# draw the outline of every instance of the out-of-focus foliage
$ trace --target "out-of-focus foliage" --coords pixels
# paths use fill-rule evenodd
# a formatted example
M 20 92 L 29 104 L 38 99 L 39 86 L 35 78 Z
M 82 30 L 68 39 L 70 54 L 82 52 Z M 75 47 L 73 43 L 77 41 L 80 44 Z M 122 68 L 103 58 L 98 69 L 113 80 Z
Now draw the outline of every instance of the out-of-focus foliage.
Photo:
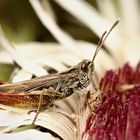
M 31 6 L 28 1 L 24 0 L 20 1 L 12 0 L 10 1 L 6 0 L 2 0 L 4 1 L 0 1 L 0 22 L 3 28 L 3 29 L 7 36 L 9 40 L 17 42 L 23 41 L 36 40 L 41 40 L 41 35 L 43 37 L 44 36 L 45 30 L 38 19 L 37 18 Z M 42 40 L 44 39 L 42 37 Z
M 38 19 L 33 10 L 29 2 L 26 0 L 19 1 L 13 0 L 7 1 L 9 0 L 2 0 L 4 1 L 0 1 L 0 22 L 3 28 L 3 29 L 7 36 L 9 40 L 17 42 L 26 41 L 36 40 L 37 41 L 55 41 L 55 40 L 52 36 L 47 29 L 45 29 Z M 72 16 L 61 8 L 55 3 L 52 1 L 50 1 L 51 6 L 52 6 L 55 13 L 55 17 L 57 21 L 61 27 L 62 28 L 73 36 L 74 38 L 79 39 L 85 39 L 91 41 L 93 41 L 95 38 L 94 34 L 86 27 L 79 22 Z
M 12 65 L 4 64 L 0 64 L 0 80 L 8 80 L 9 76 L 10 76 L 12 71 L 14 67 Z

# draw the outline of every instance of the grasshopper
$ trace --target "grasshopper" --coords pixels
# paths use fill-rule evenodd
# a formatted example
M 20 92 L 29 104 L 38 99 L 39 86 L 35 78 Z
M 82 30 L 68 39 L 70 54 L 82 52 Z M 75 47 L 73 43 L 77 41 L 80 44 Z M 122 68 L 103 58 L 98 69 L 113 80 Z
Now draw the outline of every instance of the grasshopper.
M 92 61 L 88 60 L 84 60 L 79 63 L 76 65 L 63 72 L 60 72 L 55 74 L 51 74 L 43 76 L 20 82 L 13 83 L 9 83 L 1 84 L 0 87 L 0 104 L 2 104 L 15 107 L 19 107 L 38 106 L 37 112 L 33 122 L 34 123 L 40 111 L 40 106 L 45 106 L 51 103 L 56 100 L 60 100 L 65 98 L 71 95 L 76 91 L 80 91 L 80 90 L 85 88 L 92 82 L 93 87 L 95 88 L 96 92 L 100 93 L 100 92 L 92 77 L 94 76 L 93 71 L 94 73 L 94 61 L 98 53 L 106 39 L 112 30 L 118 23 L 118 19 L 113 25 L 108 32 L 106 31 L 105 31 L 100 40 L 98 46 L 95 51 Z

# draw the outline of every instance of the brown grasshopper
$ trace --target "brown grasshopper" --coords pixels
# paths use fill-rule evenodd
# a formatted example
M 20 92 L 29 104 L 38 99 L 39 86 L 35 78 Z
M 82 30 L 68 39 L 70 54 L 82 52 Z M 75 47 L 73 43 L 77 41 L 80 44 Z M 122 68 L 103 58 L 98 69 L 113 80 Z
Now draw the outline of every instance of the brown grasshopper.
M 112 30 L 118 23 L 118 19 L 113 25 L 108 32 L 105 31 L 100 40 L 98 46 L 95 51 L 92 61 L 88 60 L 84 60 L 82 61 L 78 64 L 70 68 L 66 71 L 54 74 L 43 76 L 29 80 L 24 81 L 15 83 L 4 84 L 0 85 L 0 104 L 2 104 L 15 107 L 38 106 L 38 109 L 35 117 L 33 123 L 34 123 L 39 113 L 40 109 L 41 106 L 45 106 L 52 102 L 56 100 L 60 100 L 67 97 L 71 95 L 75 92 L 87 87 L 91 81 L 96 91 L 99 91 L 92 77 L 93 77 L 94 67 L 94 60 L 97 54 L 101 48 L 104 42 Z

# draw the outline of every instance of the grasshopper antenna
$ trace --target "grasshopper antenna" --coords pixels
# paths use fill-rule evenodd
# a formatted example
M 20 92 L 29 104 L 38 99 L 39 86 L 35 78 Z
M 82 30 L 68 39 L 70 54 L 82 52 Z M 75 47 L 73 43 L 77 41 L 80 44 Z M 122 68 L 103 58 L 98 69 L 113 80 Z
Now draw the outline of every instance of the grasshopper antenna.
M 92 66 L 91 70 L 92 68 L 91 73 L 91 78 L 92 76 L 91 80 L 92 78 L 91 82 L 92 81 L 93 88 L 94 86 L 95 91 L 98 91 L 97 85 L 96 78 L 95 79 L 93 72 L 94 74 L 94 61 L 98 53 L 102 47 L 105 41 L 111 32 L 117 25 L 119 22 L 119 20 L 116 20 L 109 30 L 110 31 L 105 31 L 102 35 L 98 43 L 98 45 L 96 49 L 91 62 L 91 68 Z
M 87 104 L 90 110 L 95 116 L 96 113 L 92 110 L 94 109 L 100 105 L 101 103 L 102 105 L 103 96 L 103 92 L 99 90 L 101 89 L 98 88 L 97 80 L 95 76 L 94 65 L 94 61 L 99 51 L 102 47 L 104 43 L 108 36 L 111 32 L 117 25 L 119 22 L 119 20 L 116 20 L 109 30 L 104 32 L 101 37 L 98 43 L 98 45 L 93 56 L 91 63 L 91 65 L 89 65 L 90 69 L 89 67 L 90 72 L 89 70 L 89 75 L 91 82 L 96 94 L 94 94 L 92 98 L 90 96 L 90 98 L 94 100 L 89 101 L 91 102 L 87 101 Z
M 119 22 L 119 20 L 115 21 L 111 28 L 110 28 L 108 32 L 106 31 L 102 34 L 101 38 L 98 43 L 98 45 L 96 49 L 93 57 L 92 62 L 93 63 L 99 51 L 102 47 L 104 43 L 108 36 L 111 32 L 117 25 Z

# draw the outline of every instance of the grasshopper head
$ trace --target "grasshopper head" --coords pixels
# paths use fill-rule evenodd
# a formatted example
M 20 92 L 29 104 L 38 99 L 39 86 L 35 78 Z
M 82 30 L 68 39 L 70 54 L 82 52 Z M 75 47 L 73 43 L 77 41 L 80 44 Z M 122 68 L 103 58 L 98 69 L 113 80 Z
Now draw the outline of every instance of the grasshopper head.
M 79 66 L 79 74 L 78 78 L 80 82 L 82 87 L 87 87 L 91 81 L 91 77 L 92 69 L 91 70 L 92 65 L 91 61 L 86 59 L 82 61 Z
M 95 77 L 93 80 L 94 74 L 94 61 L 98 53 L 102 47 L 106 39 L 112 30 L 119 22 L 119 20 L 117 20 L 112 26 L 109 31 L 105 31 L 102 35 L 100 39 L 97 47 L 93 56 L 92 61 L 87 60 L 83 60 L 81 63 L 81 70 L 83 73 L 82 75 L 86 76 L 85 77 L 85 79 L 84 80 L 88 82 L 86 83 L 92 82 L 93 87 L 97 90 L 98 90 L 98 89 L 95 83 L 95 79 L 94 81 Z
M 92 73 L 94 69 L 94 67 L 93 63 L 89 60 L 86 59 L 82 61 L 81 64 L 81 71 L 87 75 L 87 80 L 90 80 L 92 77 Z

